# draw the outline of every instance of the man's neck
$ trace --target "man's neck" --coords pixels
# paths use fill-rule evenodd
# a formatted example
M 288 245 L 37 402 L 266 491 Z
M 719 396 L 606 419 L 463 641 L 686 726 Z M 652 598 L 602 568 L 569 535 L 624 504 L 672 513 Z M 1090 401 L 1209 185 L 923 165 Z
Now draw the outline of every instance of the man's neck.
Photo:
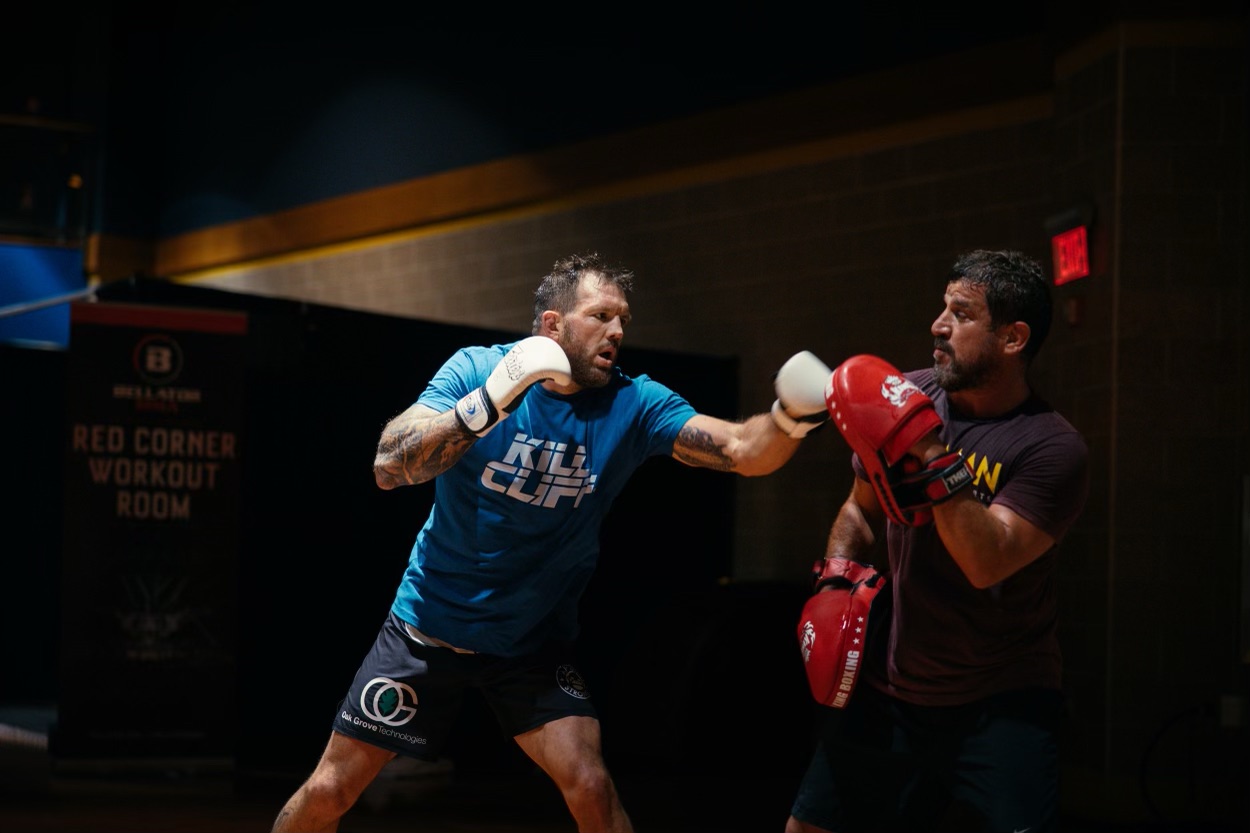
M 976 419 L 991 419 L 1010 412 L 1029 399 L 1032 394 L 1030 386 L 1023 374 L 1014 374 L 1010 376 L 993 380 L 982 386 L 953 392 L 948 395 L 952 408 L 964 416 Z

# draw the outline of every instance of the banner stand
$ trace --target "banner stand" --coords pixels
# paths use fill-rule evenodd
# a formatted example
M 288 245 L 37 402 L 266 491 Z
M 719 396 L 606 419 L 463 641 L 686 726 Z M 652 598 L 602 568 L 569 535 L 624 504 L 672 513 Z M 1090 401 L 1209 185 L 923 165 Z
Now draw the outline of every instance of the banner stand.
M 66 397 L 59 713 L 49 740 L 54 760 L 175 758 L 230 759 L 236 734 L 236 620 L 247 315 L 239 312 L 102 303 L 71 304 Z

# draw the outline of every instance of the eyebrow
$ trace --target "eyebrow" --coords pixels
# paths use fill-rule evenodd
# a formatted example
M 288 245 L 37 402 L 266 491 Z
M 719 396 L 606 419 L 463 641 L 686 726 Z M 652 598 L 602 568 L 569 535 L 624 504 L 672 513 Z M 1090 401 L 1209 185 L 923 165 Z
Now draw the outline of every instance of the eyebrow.
M 980 306 L 984 306 L 983 302 L 979 304 L 977 299 L 961 293 L 950 293 L 945 296 L 948 300 L 945 302 L 951 306 L 956 306 L 966 308 Z
M 617 305 L 609 303 L 600 303 L 591 305 L 586 308 L 587 312 L 593 314 L 600 312 L 613 312 L 624 317 L 630 316 L 630 309 L 628 303 Z

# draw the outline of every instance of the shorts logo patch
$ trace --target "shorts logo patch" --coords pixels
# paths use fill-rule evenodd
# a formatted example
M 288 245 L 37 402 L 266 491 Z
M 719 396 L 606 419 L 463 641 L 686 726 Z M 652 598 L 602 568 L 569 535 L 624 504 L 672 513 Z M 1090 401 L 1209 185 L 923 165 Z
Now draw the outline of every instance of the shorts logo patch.
M 569 665 L 562 665 L 557 668 L 556 675 L 559 686 L 565 693 L 579 699 L 589 699 L 589 691 L 584 679 L 576 669 Z
M 410 721 L 415 714 L 418 699 L 415 692 L 410 686 L 382 677 L 376 677 L 367 683 L 362 691 L 360 699 L 360 708 L 369 719 L 391 726 L 400 726 Z

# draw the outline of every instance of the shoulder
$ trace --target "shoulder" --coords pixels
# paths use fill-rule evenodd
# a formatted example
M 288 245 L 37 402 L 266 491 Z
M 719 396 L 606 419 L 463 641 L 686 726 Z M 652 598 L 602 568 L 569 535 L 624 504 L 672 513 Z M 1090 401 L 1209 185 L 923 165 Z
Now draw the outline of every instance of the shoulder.
M 672 388 L 646 374 L 630 377 L 622 374 L 622 385 L 627 386 L 634 391 L 634 395 L 643 403 L 650 406 L 676 407 L 689 410 L 692 416 L 695 409 L 688 402 L 683 395 L 677 392 Z
M 1088 456 L 1088 446 L 1082 434 L 1059 412 L 1047 406 L 1046 410 L 1031 415 L 1027 418 L 1024 429 L 1032 435 L 1036 443 L 1046 445 L 1058 450 L 1071 459 L 1084 463 Z
M 618 369 L 618 373 L 621 384 L 626 385 L 635 386 L 641 391 L 656 392 L 663 391 L 667 391 L 671 392 L 671 388 L 662 383 L 645 373 L 632 376 L 626 374 Z
M 456 400 L 484 381 L 498 364 L 511 345 L 504 344 L 485 346 L 469 346 L 460 348 L 447 358 L 431 378 L 418 398 L 419 402 L 438 411 L 442 411 L 452 406 Z
M 1020 407 L 1019 412 L 1028 424 L 1032 424 L 1039 434 L 1056 438 L 1067 444 L 1085 446 L 1084 437 L 1069 420 L 1042 397 L 1035 394 Z
M 660 452 L 668 453 L 682 427 L 697 414 L 696 409 L 681 395 L 668 386 L 644 373 L 632 377 L 619 370 L 607 387 L 618 413 L 631 413 L 633 424 L 648 435 L 661 441 Z
M 672 393 L 671 389 L 646 373 L 631 375 L 627 373 L 618 365 L 613 368 L 612 375 L 608 383 L 604 387 L 609 390 L 618 391 L 625 390 L 636 396 L 652 395 L 665 392 Z
M 1035 397 L 1000 421 L 998 431 L 987 432 L 985 448 L 991 455 L 1011 463 L 1015 478 L 1029 475 L 1045 478 L 1052 482 L 1065 484 L 1063 488 L 1075 488 L 1074 484 L 1086 478 L 1089 461 L 1089 451 L 1083 436 L 1064 416 L 1042 400 Z
M 474 362 L 480 362 L 495 363 L 511 349 L 517 342 L 514 341 L 500 344 L 466 346 L 457 351 L 456 355 L 465 357 Z
M 445 366 L 488 371 L 494 368 L 515 342 L 502 344 L 465 346 L 459 349 L 446 360 Z

